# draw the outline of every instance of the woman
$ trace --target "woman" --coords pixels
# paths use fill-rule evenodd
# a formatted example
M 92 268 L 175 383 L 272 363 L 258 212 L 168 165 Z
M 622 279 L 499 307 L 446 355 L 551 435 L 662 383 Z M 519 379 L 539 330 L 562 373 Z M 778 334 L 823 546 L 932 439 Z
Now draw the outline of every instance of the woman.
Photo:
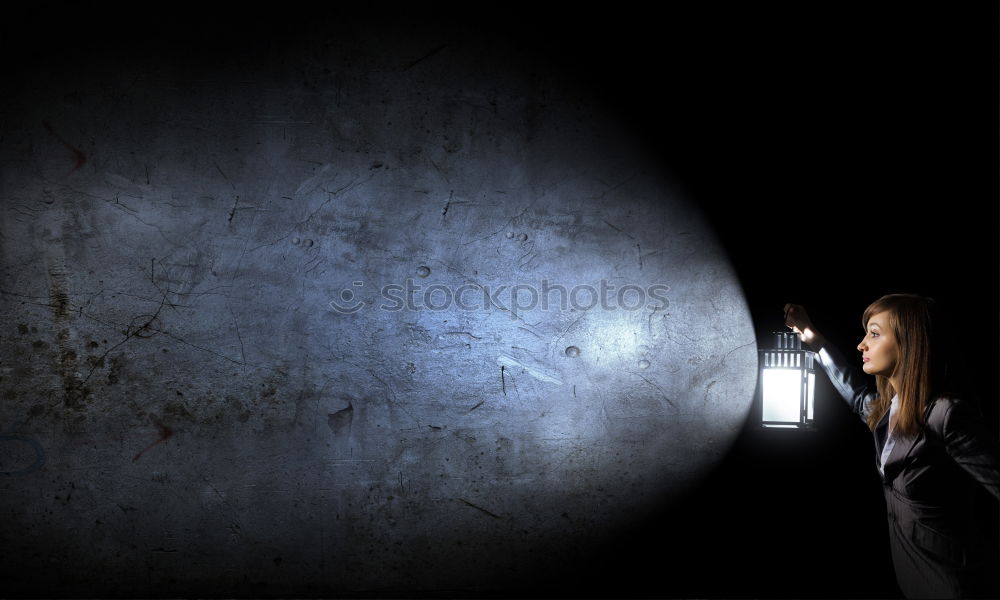
M 1000 499 L 1000 450 L 972 400 L 956 392 L 956 363 L 946 355 L 953 346 L 945 337 L 949 332 L 933 299 L 910 294 L 893 294 L 880 298 L 865 310 L 862 320 L 866 334 L 856 348 L 862 353 L 862 373 L 876 377 L 874 386 L 820 335 L 802 306 L 791 304 L 785 305 L 785 323 L 818 353 L 819 361 L 833 385 L 874 433 L 877 467 L 882 478 L 889 522 L 891 553 L 899 586 L 908 598 L 941 598 L 995 595 L 998 565 L 973 508 L 977 485 L 982 485 L 994 496 Z

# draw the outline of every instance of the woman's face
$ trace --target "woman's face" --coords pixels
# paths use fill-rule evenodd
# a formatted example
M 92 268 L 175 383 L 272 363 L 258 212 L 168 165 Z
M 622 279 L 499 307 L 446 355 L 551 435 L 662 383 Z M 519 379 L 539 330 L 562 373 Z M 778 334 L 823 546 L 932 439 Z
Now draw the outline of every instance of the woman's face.
M 868 321 L 865 336 L 857 347 L 862 353 L 863 371 L 870 375 L 879 375 L 888 377 L 893 374 L 898 358 L 898 346 L 894 335 L 889 326 L 889 315 L 887 311 L 874 314 Z

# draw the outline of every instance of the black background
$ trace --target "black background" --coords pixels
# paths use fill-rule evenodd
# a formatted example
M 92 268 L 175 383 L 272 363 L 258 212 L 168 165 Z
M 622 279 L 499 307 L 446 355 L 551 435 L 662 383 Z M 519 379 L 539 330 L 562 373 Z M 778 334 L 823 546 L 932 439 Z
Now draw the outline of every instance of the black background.
M 850 357 L 862 334 L 860 317 L 866 305 L 887 292 L 919 292 L 949 303 L 961 324 L 961 342 L 990 423 L 997 423 L 998 306 L 997 6 L 993 3 L 943 4 L 771 4 L 761 7 L 734 3 L 665 8 L 540 12 L 537 6 L 490 5 L 474 13 L 398 14 L 389 6 L 364 19 L 426 20 L 501 34 L 578 79 L 582 89 L 619 113 L 706 212 L 738 271 L 759 336 L 781 328 L 784 302 L 806 305 L 819 329 Z M 889 557 L 885 516 L 870 434 L 821 376 L 816 431 L 763 431 L 749 421 L 725 462 L 697 493 L 652 521 L 607 542 L 580 564 L 496 591 L 498 595 L 704 597 L 898 597 Z M 305 23 L 345 24 L 344 15 L 288 5 L 224 10 L 203 6 L 165 5 L 157 9 L 122 7 L 97 15 L 84 8 L 47 7 L 8 15 L 4 28 L 4 63 L 8 73 L 39 68 L 69 48 L 79 60 L 153 40 L 181 53 L 222 53 L 257 48 L 257 36 L 293 35 Z M 992 500 L 984 526 L 997 532 L 997 506 Z

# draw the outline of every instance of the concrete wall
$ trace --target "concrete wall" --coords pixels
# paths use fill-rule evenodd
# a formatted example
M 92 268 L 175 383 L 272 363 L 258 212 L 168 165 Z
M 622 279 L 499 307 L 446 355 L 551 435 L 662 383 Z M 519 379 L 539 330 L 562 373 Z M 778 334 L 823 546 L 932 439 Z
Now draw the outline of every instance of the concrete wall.
M 651 512 L 664 510 L 711 472 L 734 440 L 749 410 L 756 377 L 756 338 L 740 286 L 714 233 L 662 164 L 644 152 L 633 123 L 561 66 L 505 32 L 422 24 L 356 22 L 336 27 L 316 23 L 257 43 L 229 47 L 237 32 L 207 46 L 173 30 L 74 50 L 68 43 L 28 64 L 2 103 L 2 356 L 0 423 L 0 516 L 5 576 L 22 595 L 295 595 L 498 590 L 545 578 Z

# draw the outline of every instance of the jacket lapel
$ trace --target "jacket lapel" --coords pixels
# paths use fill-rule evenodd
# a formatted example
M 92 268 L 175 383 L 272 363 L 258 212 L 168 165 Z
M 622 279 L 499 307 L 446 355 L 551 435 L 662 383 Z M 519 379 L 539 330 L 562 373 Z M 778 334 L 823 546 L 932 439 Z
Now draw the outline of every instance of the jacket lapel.
M 883 478 L 886 483 L 891 483 L 896 476 L 900 473 L 904 464 L 904 460 L 915 446 L 918 439 L 922 437 L 924 433 L 921 433 L 916 436 L 908 438 L 898 437 L 894 438 L 894 445 L 883 467 Z
M 916 436 L 909 438 L 905 438 L 897 437 L 894 441 L 894 446 L 886 460 L 883 466 L 883 480 L 887 483 L 891 483 L 896 476 L 900 473 L 904 464 L 906 458 L 917 444 L 926 435 L 922 429 Z M 932 402 L 925 410 L 925 424 L 936 402 Z
M 880 456 L 888 437 L 889 410 L 887 409 L 876 426 L 874 431 L 875 435 L 876 449 L 877 454 Z

